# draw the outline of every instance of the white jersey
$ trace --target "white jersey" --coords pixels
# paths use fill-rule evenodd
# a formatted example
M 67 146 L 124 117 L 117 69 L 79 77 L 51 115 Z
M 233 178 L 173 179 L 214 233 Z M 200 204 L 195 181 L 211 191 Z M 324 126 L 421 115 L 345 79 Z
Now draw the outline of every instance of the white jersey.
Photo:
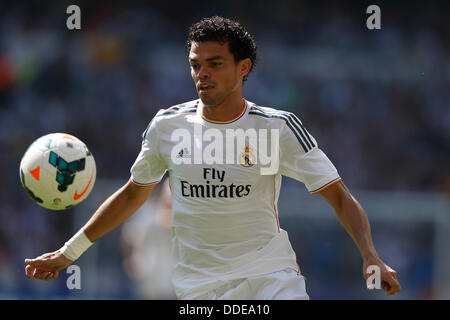
M 137 185 L 151 185 L 160 181 L 165 172 L 169 170 L 172 195 L 172 221 L 173 279 L 175 291 L 180 299 L 190 299 L 221 286 L 224 281 L 269 273 L 289 268 L 299 270 L 295 253 L 292 248 L 287 234 L 279 225 L 277 205 L 283 175 L 296 179 L 304 183 L 310 193 L 316 193 L 340 180 L 337 170 L 323 152 L 318 148 L 316 140 L 310 135 L 296 116 L 292 113 L 260 106 L 245 100 L 242 112 L 233 120 L 222 122 L 214 121 L 204 118 L 197 107 L 199 99 L 158 111 L 144 133 L 141 151 L 131 169 L 131 179 Z M 227 129 L 254 129 L 279 130 L 278 162 L 276 171 L 271 174 L 261 174 L 262 163 L 257 161 L 258 156 L 254 154 L 256 146 L 247 143 L 243 149 L 236 150 L 236 163 L 222 162 L 207 164 L 204 160 L 199 163 L 200 150 L 206 151 L 208 143 L 199 146 L 199 129 L 216 137 L 222 132 L 225 138 Z M 180 139 L 174 139 L 174 134 L 178 128 L 194 136 L 192 147 L 180 144 Z

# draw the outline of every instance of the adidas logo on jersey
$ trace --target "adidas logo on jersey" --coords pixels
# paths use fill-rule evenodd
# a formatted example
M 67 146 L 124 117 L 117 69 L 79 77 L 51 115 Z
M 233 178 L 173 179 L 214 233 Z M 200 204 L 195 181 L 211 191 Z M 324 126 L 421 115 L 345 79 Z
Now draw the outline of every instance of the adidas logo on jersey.
M 186 147 L 182 149 L 178 152 L 177 157 L 178 158 L 190 158 L 191 156 L 188 149 Z

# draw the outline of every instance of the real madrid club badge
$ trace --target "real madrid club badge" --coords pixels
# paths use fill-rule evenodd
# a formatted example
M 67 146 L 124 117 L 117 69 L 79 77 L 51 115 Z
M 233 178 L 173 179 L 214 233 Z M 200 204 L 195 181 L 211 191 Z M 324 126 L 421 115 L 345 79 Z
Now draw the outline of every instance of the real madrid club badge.
M 247 167 L 252 167 L 256 162 L 256 158 L 254 154 L 253 153 L 253 148 L 250 147 L 245 145 L 244 152 L 240 154 L 239 161 L 242 166 Z

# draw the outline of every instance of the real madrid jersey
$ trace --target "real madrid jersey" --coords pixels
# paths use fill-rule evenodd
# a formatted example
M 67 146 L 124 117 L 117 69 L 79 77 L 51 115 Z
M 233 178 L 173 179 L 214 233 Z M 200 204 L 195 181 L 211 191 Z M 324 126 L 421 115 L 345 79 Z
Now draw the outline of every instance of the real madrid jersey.
M 337 170 L 323 152 L 319 149 L 316 141 L 305 128 L 300 120 L 292 113 L 257 105 L 244 99 L 241 113 L 233 119 L 223 122 L 206 119 L 200 114 L 199 99 L 158 111 L 143 134 L 142 148 L 131 170 L 131 179 L 135 184 L 144 186 L 154 184 L 161 180 L 165 172 L 169 172 L 172 195 L 172 229 L 173 281 L 177 296 L 181 299 L 190 299 L 216 288 L 228 280 L 269 273 L 287 268 L 298 269 L 297 260 L 286 233 L 279 225 L 277 204 L 283 175 L 300 180 L 313 195 L 340 180 Z

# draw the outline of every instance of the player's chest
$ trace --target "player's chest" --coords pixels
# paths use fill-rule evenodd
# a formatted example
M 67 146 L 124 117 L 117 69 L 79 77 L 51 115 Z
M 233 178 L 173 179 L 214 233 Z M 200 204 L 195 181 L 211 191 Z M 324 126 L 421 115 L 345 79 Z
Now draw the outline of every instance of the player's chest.
M 261 168 L 260 164 L 256 162 L 256 157 L 248 150 L 244 150 L 237 155 L 234 162 L 219 161 L 219 158 L 213 159 L 206 157 L 197 157 L 187 148 L 183 148 L 174 154 L 170 155 L 166 152 L 165 156 L 168 161 L 168 169 L 171 173 L 171 176 L 181 181 L 186 181 L 189 183 L 196 183 L 216 185 L 226 184 L 230 184 L 234 183 L 243 185 L 248 184 L 257 184 L 261 178 Z
M 246 183 L 258 183 L 263 175 L 274 175 L 278 169 L 279 153 L 278 140 L 273 138 L 270 131 L 250 128 L 219 129 L 215 128 L 206 128 L 199 126 L 193 125 L 175 129 L 161 135 L 160 153 L 165 160 L 172 175 L 180 179 L 187 179 L 191 181 L 207 183 L 231 183 L 235 182 Z

